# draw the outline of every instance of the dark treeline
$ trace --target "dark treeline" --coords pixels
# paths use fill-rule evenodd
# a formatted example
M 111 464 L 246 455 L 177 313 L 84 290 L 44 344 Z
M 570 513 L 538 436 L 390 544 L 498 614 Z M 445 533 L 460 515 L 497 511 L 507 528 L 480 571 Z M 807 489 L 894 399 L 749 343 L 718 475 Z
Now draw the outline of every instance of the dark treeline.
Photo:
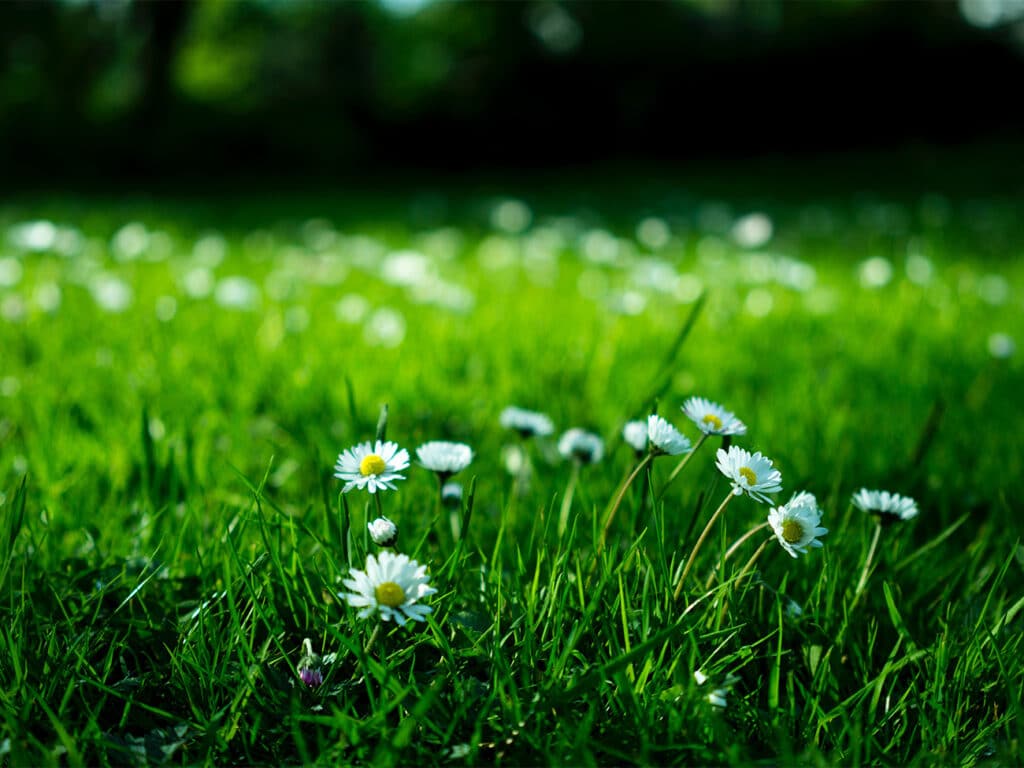
M 371 174 L 399 168 L 442 170 L 545 168 L 603 162 L 671 163 L 716 156 L 735 158 L 994 140 L 1011 144 L 1022 138 L 1024 106 L 1016 85 L 1024 81 L 1024 54 L 1010 24 L 979 29 L 965 22 L 959 5 L 948 1 L 803 3 L 768 0 L 559 3 L 552 2 L 434 3 L 404 16 L 375 3 L 281 2 L 0 2 L 0 161 L 8 178 L 132 178 L 270 174 Z

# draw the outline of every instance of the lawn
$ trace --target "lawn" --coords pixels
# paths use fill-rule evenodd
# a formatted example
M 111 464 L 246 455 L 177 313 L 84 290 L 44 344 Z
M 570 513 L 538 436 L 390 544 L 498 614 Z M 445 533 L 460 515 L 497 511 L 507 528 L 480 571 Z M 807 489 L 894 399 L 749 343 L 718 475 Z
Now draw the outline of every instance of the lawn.
M 904 193 L 777 199 L 748 192 L 701 193 L 664 185 L 636 195 L 541 189 L 233 198 L 41 198 L 0 206 L 0 761 L 12 765 L 344 764 L 557 765 L 638 764 L 1006 764 L 1020 760 L 1024 551 L 1015 486 L 1023 473 L 1020 342 L 1024 339 L 1024 212 L 1015 197 Z M 366 526 L 382 512 L 399 526 L 396 550 L 427 567 L 427 620 L 399 626 L 347 604 L 345 579 L 380 552 Z M 702 432 L 680 409 L 690 396 L 710 397 L 745 422 L 746 434 L 705 439 L 669 483 L 684 453 L 644 458 L 622 439 L 624 424 L 657 412 L 696 445 Z M 412 462 L 394 488 L 371 494 L 333 476 L 339 453 L 380 435 L 408 451 Z M 767 526 L 725 552 L 800 490 L 815 494 L 824 545 L 792 558 Z M 716 468 L 716 451 L 730 444 L 769 456 L 782 479 L 769 504 L 731 490 L 731 480 Z M 436 476 L 417 462 L 415 448 L 432 439 L 468 443 L 475 457 L 459 474 L 462 502 L 440 501 Z M 850 502 L 862 487 L 912 497 L 919 515 L 883 525 Z M 603 457 L 585 466 L 558 452 L 559 435 L 578 426 L 603 438 Z M 499 422 L 510 405 L 547 414 L 554 434 L 524 438 Z

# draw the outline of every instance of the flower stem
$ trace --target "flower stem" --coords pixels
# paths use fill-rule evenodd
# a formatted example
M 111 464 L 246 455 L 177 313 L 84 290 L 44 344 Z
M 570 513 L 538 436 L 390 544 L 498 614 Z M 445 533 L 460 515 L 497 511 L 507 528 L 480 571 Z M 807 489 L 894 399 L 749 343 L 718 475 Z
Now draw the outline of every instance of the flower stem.
M 740 572 L 736 579 L 736 582 L 741 581 L 753 567 L 756 562 L 764 551 L 768 544 L 772 541 L 772 537 L 764 540 L 748 561 Z
M 687 576 L 696 561 L 696 557 L 703 543 L 709 534 L 714 524 L 730 502 L 734 498 L 734 494 L 730 492 L 713 514 L 706 525 L 690 554 L 685 567 L 677 582 L 673 595 L 673 599 L 677 600 L 681 593 Z
M 381 623 L 379 620 L 364 648 L 364 653 L 368 655 L 372 649 L 379 636 L 381 628 Z
M 576 487 L 580 473 L 580 462 L 574 460 L 572 471 L 564 493 L 560 510 L 557 534 L 560 539 L 562 537 L 567 527 L 569 515 Z
M 855 592 L 853 600 L 848 610 L 848 614 L 857 603 L 866 585 L 869 575 L 870 568 L 875 555 L 880 537 L 882 527 L 881 522 L 877 522 L 867 557 L 864 564 Z
M 720 560 L 718 567 L 710 575 L 705 584 L 705 589 L 709 589 L 715 578 L 716 572 L 721 569 L 727 559 L 747 541 L 756 534 L 770 526 L 769 522 L 764 522 L 749 531 L 741 537 L 728 548 Z
M 600 556 L 604 548 L 605 543 L 616 513 L 623 499 L 626 492 L 632 483 L 642 470 L 652 462 L 655 455 L 653 452 L 648 454 L 644 458 L 622 484 L 619 489 L 605 516 L 605 519 L 599 541 L 595 552 L 595 556 Z
M 688 463 L 692 457 L 709 437 L 708 433 L 702 433 L 696 444 L 692 448 L 681 460 L 674 469 L 659 492 L 658 499 L 660 500 L 664 495 L 669 487 L 675 479 L 682 471 Z

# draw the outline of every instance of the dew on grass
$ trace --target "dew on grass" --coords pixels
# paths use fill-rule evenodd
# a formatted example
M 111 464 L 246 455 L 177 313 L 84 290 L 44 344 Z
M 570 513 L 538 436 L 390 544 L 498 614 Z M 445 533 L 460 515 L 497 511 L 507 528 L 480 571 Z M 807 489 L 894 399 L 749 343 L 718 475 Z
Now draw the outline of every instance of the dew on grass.
M 356 324 L 360 323 L 365 319 L 369 312 L 371 307 L 369 301 L 361 295 L 357 294 L 347 294 L 340 299 L 335 305 L 335 316 L 339 321 L 351 324 Z
M 773 237 L 774 227 L 772 220 L 765 214 L 760 212 L 755 212 L 743 216 L 734 223 L 731 229 L 731 236 L 734 242 L 741 247 L 751 249 L 759 248 L 765 245 Z
M 38 284 L 35 288 L 32 296 L 34 304 L 42 311 L 48 313 L 54 313 L 59 309 L 62 299 L 62 292 L 60 286 L 54 282 L 49 281 Z
M 15 225 L 8 230 L 8 239 L 11 244 L 22 250 L 33 252 L 42 252 L 50 250 L 54 247 L 58 236 L 58 227 L 48 220 L 37 220 Z
M 90 282 L 89 288 L 95 302 L 100 309 L 110 313 L 122 313 L 131 306 L 133 299 L 133 293 L 130 285 L 118 276 L 108 273 L 99 273 Z
M 370 315 L 364 327 L 363 339 L 370 345 L 391 348 L 399 346 L 404 339 L 406 332 L 406 325 L 405 318 L 399 310 L 388 307 L 380 307 Z
M 987 342 L 987 346 L 989 353 L 993 358 L 1000 359 L 1007 359 L 1013 356 L 1016 350 L 1016 345 L 1014 339 L 1008 334 L 1001 332 L 996 332 L 989 336 Z
M 155 312 L 157 319 L 164 323 L 169 322 L 175 317 L 177 310 L 177 301 L 173 296 L 163 295 L 156 300 L 155 307 Z
M 859 266 L 858 271 L 859 280 L 862 287 L 870 289 L 876 289 L 888 285 L 893 275 L 892 263 L 884 257 L 876 256 L 863 261 Z
M 249 278 L 239 275 L 222 278 L 217 284 L 215 290 L 215 300 L 217 304 L 225 308 L 246 311 L 255 309 L 260 304 L 261 296 L 259 288 Z
M 21 281 L 24 271 L 20 261 L 12 257 L 4 257 L 0 259 L 0 287 L 11 287 L 15 286 Z
M 110 247 L 115 259 L 124 262 L 133 261 L 139 259 L 149 246 L 150 235 L 145 225 L 140 222 L 131 222 L 121 227 L 112 237 Z
M 532 221 L 533 217 L 532 211 L 524 202 L 514 199 L 509 199 L 498 202 L 492 209 L 490 215 L 491 226 L 500 231 L 510 234 L 519 234 L 526 230 Z
M 646 217 L 637 224 L 635 233 L 637 241 L 647 248 L 654 251 L 661 250 L 669 244 L 671 237 L 671 231 L 667 222 L 663 219 L 655 217 Z

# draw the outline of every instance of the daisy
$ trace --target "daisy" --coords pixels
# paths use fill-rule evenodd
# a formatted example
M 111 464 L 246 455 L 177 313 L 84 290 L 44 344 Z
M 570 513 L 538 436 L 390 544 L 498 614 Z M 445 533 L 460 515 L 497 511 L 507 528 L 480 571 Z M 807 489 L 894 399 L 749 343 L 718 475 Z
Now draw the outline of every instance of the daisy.
M 453 507 L 460 507 L 463 496 L 463 488 L 460 483 L 453 481 L 449 481 L 444 484 L 441 489 L 441 497 L 442 501 L 446 506 Z
M 398 535 L 398 529 L 397 525 L 386 517 L 380 517 L 367 524 L 372 541 L 378 546 L 385 547 L 393 547 L 397 541 Z
M 765 494 L 782 491 L 781 473 L 773 467 L 773 462 L 759 452 L 752 454 L 745 450 L 736 446 L 731 446 L 727 451 L 721 448 L 717 452 L 716 466 L 732 483 L 734 495 L 748 494 L 751 498 L 766 503 L 772 502 Z
M 653 414 L 648 417 L 647 424 L 647 436 L 653 452 L 657 454 L 678 455 L 691 450 L 691 442 L 674 427 L 662 417 Z
M 648 447 L 648 431 L 647 424 L 641 420 L 634 420 L 626 423 L 623 429 L 622 435 L 626 443 L 632 447 L 637 454 L 642 454 L 646 452 Z
M 768 516 L 768 521 L 780 545 L 795 559 L 799 553 L 806 554 L 808 546 L 820 548 L 824 545 L 815 538 L 828 533 L 827 529 L 820 527 L 821 512 L 813 494 L 806 492 L 800 492 L 784 505 L 771 509 Z
M 383 551 L 376 556 L 368 554 L 365 572 L 352 568 L 350 572 L 351 578 L 343 581 L 344 585 L 353 592 L 340 594 L 350 605 L 361 609 L 358 614 L 359 618 L 367 618 L 378 612 L 384 621 L 393 620 L 400 625 L 405 625 L 408 620 L 425 621 L 425 616 L 432 612 L 432 607 L 417 603 L 422 599 L 437 592 L 430 584 L 425 565 L 420 565 L 405 555 Z
M 542 413 L 527 410 L 512 406 L 504 408 L 500 416 L 500 423 L 502 427 L 519 432 L 522 437 L 527 438 L 535 436 L 547 436 L 552 434 L 554 430 L 553 424 L 548 416 Z
M 416 453 L 420 464 L 425 468 L 436 473 L 443 482 L 453 475 L 463 470 L 473 461 L 473 451 L 467 444 L 444 441 L 430 441 L 418 447 Z
M 909 520 L 917 516 L 919 511 L 916 502 L 912 498 L 885 491 L 862 489 L 852 496 L 852 503 L 861 510 L 876 515 L 882 520 L 887 522 L 904 521 Z
M 404 449 L 400 449 L 396 443 L 377 440 L 374 444 L 368 441 L 347 450 L 339 455 L 335 469 L 335 477 L 347 481 L 342 491 L 346 493 L 354 488 L 365 489 L 372 493 L 384 488 L 395 490 L 394 480 L 405 479 L 399 472 L 409 467 L 409 453 Z
M 558 443 L 558 451 L 565 459 L 572 459 L 582 464 L 591 464 L 600 461 L 603 455 L 604 445 L 602 439 L 597 435 L 578 428 L 572 428 L 565 432 L 561 437 Z
M 682 405 L 682 410 L 687 417 L 692 420 L 700 431 L 708 435 L 746 435 L 747 428 L 745 424 L 728 411 L 718 404 L 701 397 L 691 397 Z
M 323 675 L 321 667 L 322 658 L 313 651 L 311 642 L 308 638 L 304 638 L 302 646 L 303 654 L 297 666 L 297 670 L 300 680 L 306 685 L 311 688 L 317 687 L 323 683 Z

